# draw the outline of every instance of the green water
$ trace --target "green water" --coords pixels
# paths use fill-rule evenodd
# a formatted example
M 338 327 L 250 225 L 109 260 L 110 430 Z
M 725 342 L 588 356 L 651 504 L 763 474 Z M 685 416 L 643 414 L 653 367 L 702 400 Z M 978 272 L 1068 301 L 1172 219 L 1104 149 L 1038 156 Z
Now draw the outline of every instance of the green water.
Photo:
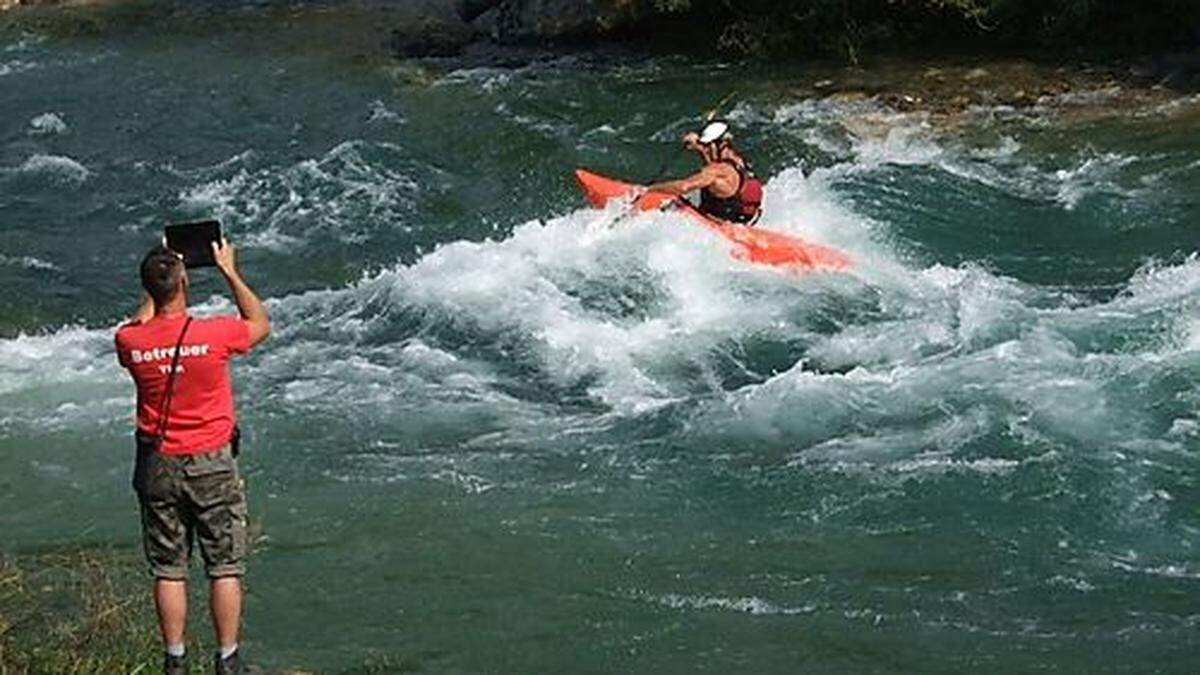
M 275 327 L 271 341 L 234 367 L 253 517 L 264 536 L 250 566 L 245 643 L 253 659 L 270 667 L 347 668 L 371 652 L 410 656 L 429 672 L 1195 672 L 1200 618 L 1200 392 L 1199 101 L 1184 94 L 1098 116 L 1073 116 L 1070 97 L 1023 111 L 981 106 L 953 128 L 867 103 L 797 94 L 803 67 L 756 68 L 664 58 L 566 56 L 519 67 L 427 70 L 308 48 L 260 30 L 133 31 L 72 39 L 5 35 L 0 52 L 0 547 L 11 552 L 64 543 L 139 541 L 129 477 L 132 387 L 111 351 L 111 329 L 136 303 L 135 263 L 169 220 L 218 216 L 239 247 L 247 278 L 268 300 Z M 617 214 L 586 209 L 569 176 L 576 165 L 638 180 L 692 168 L 675 143 L 701 111 L 735 88 L 737 137 L 768 181 L 765 226 L 846 250 L 858 263 L 852 273 L 795 278 L 735 262 L 710 235 L 672 214 L 650 214 L 607 228 Z M 231 310 L 214 278 L 198 279 L 191 300 L 205 312 Z

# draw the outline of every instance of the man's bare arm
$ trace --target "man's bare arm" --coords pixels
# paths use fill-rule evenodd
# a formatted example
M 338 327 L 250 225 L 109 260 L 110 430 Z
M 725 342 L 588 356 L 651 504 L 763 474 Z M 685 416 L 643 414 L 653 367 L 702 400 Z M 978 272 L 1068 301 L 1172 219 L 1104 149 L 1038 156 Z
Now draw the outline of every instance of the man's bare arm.
M 717 179 L 715 172 L 706 167 L 698 173 L 686 178 L 656 183 L 646 187 L 646 192 L 657 192 L 680 196 L 689 192 L 710 187 Z
M 228 282 L 236 304 L 242 317 L 249 325 L 251 346 L 257 345 L 270 334 L 269 318 L 265 307 L 261 301 L 240 276 L 236 267 L 234 247 L 223 239 L 219 244 L 214 242 L 212 246 L 216 265 Z

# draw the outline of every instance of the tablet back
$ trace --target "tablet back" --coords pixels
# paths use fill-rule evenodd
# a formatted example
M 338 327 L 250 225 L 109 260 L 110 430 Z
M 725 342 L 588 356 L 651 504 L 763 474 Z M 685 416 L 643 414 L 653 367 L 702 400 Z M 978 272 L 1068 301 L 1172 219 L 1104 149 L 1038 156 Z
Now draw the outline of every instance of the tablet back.
M 221 230 L 219 221 L 213 220 L 207 220 L 198 222 L 166 225 L 165 234 L 168 248 L 181 254 L 187 268 L 215 266 L 212 249 L 212 242 L 219 242 L 221 238 Z

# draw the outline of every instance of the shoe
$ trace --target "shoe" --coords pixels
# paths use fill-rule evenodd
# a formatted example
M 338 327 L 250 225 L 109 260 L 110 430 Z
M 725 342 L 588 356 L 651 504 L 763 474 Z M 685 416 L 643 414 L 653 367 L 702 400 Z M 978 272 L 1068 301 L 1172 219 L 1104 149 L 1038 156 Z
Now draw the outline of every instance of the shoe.
M 165 675 L 185 675 L 188 671 L 186 660 L 186 656 L 176 656 L 169 654 L 164 654 L 164 660 L 163 671 Z
M 255 675 L 262 672 L 260 668 L 243 664 L 240 655 L 240 650 L 236 650 L 227 657 L 221 658 L 219 651 L 215 656 L 214 661 L 214 672 L 218 675 Z
M 218 675 L 242 675 L 245 671 L 244 667 L 241 661 L 239 651 L 236 650 L 227 657 L 222 658 L 219 652 L 215 655 L 214 662 L 214 672 Z

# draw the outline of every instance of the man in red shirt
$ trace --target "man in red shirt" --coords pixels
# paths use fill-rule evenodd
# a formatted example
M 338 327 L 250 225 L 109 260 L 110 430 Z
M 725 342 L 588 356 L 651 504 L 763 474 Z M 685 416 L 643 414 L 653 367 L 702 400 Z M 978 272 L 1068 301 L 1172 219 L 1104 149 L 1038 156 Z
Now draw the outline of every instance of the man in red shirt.
M 115 340 L 119 362 L 130 372 L 137 389 L 137 457 L 133 480 L 142 513 L 143 544 L 155 578 L 154 597 L 165 649 L 164 672 L 186 673 L 184 642 L 187 606 L 187 569 L 193 541 L 198 542 L 209 580 L 212 620 L 220 649 L 214 665 L 218 674 L 244 672 L 237 649 L 242 599 L 240 578 L 244 572 L 247 515 L 244 485 L 238 471 L 235 415 L 228 363 L 231 356 L 246 353 L 269 334 L 269 318 L 263 305 L 236 270 L 234 248 L 223 241 L 213 245 L 215 262 L 229 285 L 241 317 L 192 318 L 187 311 L 188 276 L 180 255 L 160 245 L 143 258 L 139 274 L 147 297 L 132 320 L 118 329 Z

